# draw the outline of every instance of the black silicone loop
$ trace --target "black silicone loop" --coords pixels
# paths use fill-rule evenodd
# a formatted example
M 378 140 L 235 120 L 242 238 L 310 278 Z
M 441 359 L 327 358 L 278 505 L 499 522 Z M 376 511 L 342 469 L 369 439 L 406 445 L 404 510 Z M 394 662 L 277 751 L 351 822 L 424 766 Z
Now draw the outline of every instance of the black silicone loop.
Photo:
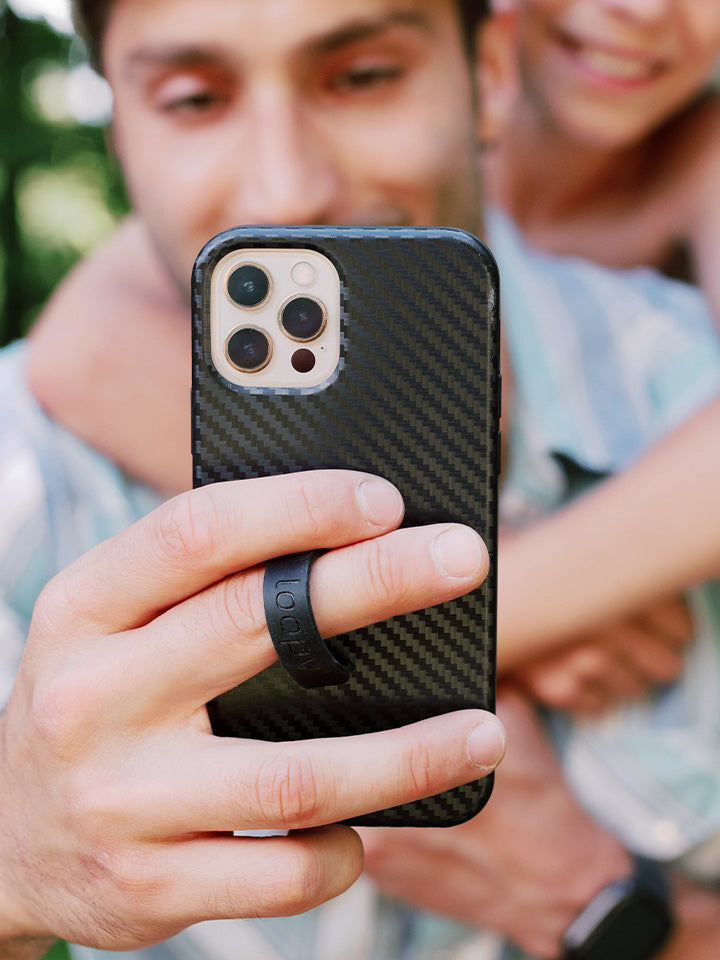
M 312 610 L 310 596 L 310 573 L 313 563 L 324 551 L 312 551 L 272 559 L 266 566 L 263 589 L 265 612 L 270 635 L 281 662 L 293 679 L 303 688 L 314 688 L 341 684 L 348 680 L 353 669 L 335 657 L 319 633 Z

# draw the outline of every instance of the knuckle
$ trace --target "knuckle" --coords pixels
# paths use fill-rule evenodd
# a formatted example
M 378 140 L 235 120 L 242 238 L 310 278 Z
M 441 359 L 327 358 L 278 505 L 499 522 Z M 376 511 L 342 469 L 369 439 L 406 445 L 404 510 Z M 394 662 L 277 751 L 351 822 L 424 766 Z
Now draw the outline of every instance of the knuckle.
M 289 529 L 296 535 L 313 539 L 322 539 L 323 535 L 327 535 L 331 518 L 327 508 L 333 499 L 312 474 L 298 474 L 285 499 L 286 522 Z
M 114 915 L 122 920 L 123 924 L 134 931 L 131 940 L 142 941 L 146 930 L 157 925 L 167 904 L 170 885 L 159 871 L 153 868 L 152 860 L 147 851 L 137 846 L 124 845 L 103 839 L 97 841 L 89 847 L 82 859 L 84 870 L 91 887 L 111 891 Z
M 151 861 L 146 852 L 137 847 L 122 847 L 115 855 L 111 871 L 114 889 L 135 909 L 138 920 L 154 912 L 153 906 L 163 901 L 167 892 L 166 885 L 158 872 L 152 869 Z
M 325 821 L 321 816 L 327 805 L 321 777 L 308 758 L 290 752 L 276 756 L 266 763 L 259 773 L 257 784 L 257 798 L 260 812 L 269 827 L 292 829 Z
M 554 691 L 541 698 L 546 705 L 555 709 L 562 711 L 571 711 L 577 704 L 578 698 L 569 693 Z
M 79 594 L 70 588 L 70 579 L 66 573 L 61 573 L 53 577 L 43 588 L 39 595 L 34 607 L 30 637 L 34 636 L 51 641 L 56 638 L 61 624 L 77 618 L 84 619 L 85 613 L 79 602 Z
M 558 676 L 552 678 L 552 682 L 546 685 L 545 700 L 549 705 L 561 710 L 569 711 L 574 709 L 582 701 L 586 686 L 584 679 L 576 675 L 569 675 L 564 677 Z
M 323 893 L 326 883 L 325 872 L 318 856 L 312 848 L 304 848 L 295 852 L 286 863 L 283 878 L 284 893 L 283 898 L 283 912 L 289 915 L 298 914 L 306 911 L 323 899 Z
M 81 669 L 69 669 L 37 683 L 32 694 L 31 716 L 34 733 L 59 762 L 74 762 L 85 746 L 95 725 L 102 694 L 97 676 L 90 671 Z
M 215 501 L 211 496 L 197 496 L 191 491 L 177 497 L 164 508 L 156 512 L 153 533 L 162 551 L 172 565 L 194 564 L 212 558 L 217 550 L 221 526 Z
M 526 684 L 531 694 L 536 698 L 552 706 L 558 706 L 560 702 L 565 694 L 564 684 L 561 678 L 559 683 L 558 678 L 553 674 L 539 671 L 529 677 Z
M 575 676 L 575 682 L 579 684 L 593 682 L 603 676 L 609 664 L 609 659 L 607 653 L 597 648 L 579 650 L 573 665 Z
M 369 592 L 373 600 L 385 607 L 402 603 L 407 595 L 408 590 L 401 564 L 395 562 L 394 555 L 383 540 L 372 540 L 365 545 L 366 555 L 365 570 Z
M 43 588 L 36 601 L 33 613 L 31 634 L 39 632 L 44 635 L 51 633 L 50 626 L 54 618 L 57 623 L 57 611 L 62 609 L 67 599 L 65 590 L 60 577 L 55 575 Z
M 238 637 L 250 641 L 266 635 L 266 623 L 262 596 L 258 579 L 244 574 L 229 577 L 214 589 L 210 612 L 210 623 L 215 634 L 222 640 L 227 640 L 232 648 L 236 650 Z
M 414 798 L 422 798 L 436 792 L 437 786 L 435 782 L 435 766 L 431 753 L 426 744 L 418 739 L 406 748 L 403 765 L 406 772 L 407 784 Z
M 125 832 L 137 807 L 126 784 L 119 780 L 118 775 L 94 764 L 84 766 L 76 764 L 61 786 L 60 801 L 66 821 L 74 824 L 78 836 L 84 838 L 90 850 L 105 851 L 109 855 L 97 858 L 99 862 L 111 862 L 110 854 L 115 851 L 118 840 Z

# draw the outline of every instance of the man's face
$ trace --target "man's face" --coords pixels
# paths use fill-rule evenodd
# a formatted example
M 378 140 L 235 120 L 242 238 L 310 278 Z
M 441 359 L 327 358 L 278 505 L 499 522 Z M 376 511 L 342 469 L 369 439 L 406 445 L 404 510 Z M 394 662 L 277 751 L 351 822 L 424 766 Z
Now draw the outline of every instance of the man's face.
M 244 223 L 338 223 L 452 225 L 478 231 L 479 218 L 475 148 L 477 137 L 473 71 L 464 49 L 455 0 L 116 0 L 103 47 L 106 72 L 115 94 L 114 137 L 132 197 L 172 275 L 184 288 L 196 253 L 209 238 L 225 228 Z
M 522 0 L 520 23 L 520 62 L 526 93 L 541 114 L 566 137 L 591 147 L 618 149 L 638 142 L 692 99 L 706 85 L 715 68 L 720 50 L 720 0 Z

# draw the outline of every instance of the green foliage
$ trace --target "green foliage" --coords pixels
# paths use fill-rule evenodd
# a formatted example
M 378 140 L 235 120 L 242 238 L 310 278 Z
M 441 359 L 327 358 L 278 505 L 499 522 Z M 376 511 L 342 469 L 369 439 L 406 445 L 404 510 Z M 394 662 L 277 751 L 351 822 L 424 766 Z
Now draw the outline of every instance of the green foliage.
M 77 122 L 65 107 L 63 93 L 72 70 L 82 66 L 83 54 L 76 39 L 58 34 L 43 22 L 22 19 L 0 2 L 0 345 L 24 334 L 60 279 L 72 265 L 112 228 L 113 222 L 128 208 L 117 165 L 107 151 L 104 131 L 98 127 Z
M 67 946 L 63 941 L 58 941 L 45 956 L 44 960 L 70 960 L 70 954 Z

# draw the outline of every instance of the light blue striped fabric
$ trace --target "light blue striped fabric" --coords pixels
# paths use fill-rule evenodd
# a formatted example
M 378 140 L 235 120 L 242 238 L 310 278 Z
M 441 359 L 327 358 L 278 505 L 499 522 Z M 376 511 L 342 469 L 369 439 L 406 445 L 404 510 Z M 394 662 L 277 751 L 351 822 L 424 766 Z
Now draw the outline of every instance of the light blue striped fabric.
M 507 479 L 502 508 L 515 519 L 526 523 L 563 503 L 572 490 L 555 452 L 584 468 L 583 478 L 624 468 L 649 444 L 720 391 L 720 353 L 706 309 L 697 293 L 643 270 L 620 276 L 579 262 L 540 256 L 525 249 L 507 222 L 494 215 L 489 220 L 491 243 L 501 268 L 506 325 L 518 387 L 514 411 L 512 473 Z M 157 504 L 160 498 L 45 417 L 25 387 L 23 346 L 17 345 L 0 352 L 0 703 L 5 702 L 20 658 L 35 598 L 47 579 L 96 542 L 120 530 Z M 708 761 L 718 755 L 719 666 L 716 639 L 720 610 L 714 588 L 706 588 L 694 599 L 700 620 L 696 662 L 684 682 L 647 705 L 617 714 L 605 723 L 572 728 L 558 721 L 558 738 L 577 794 L 591 807 L 598 786 L 603 787 L 603 815 L 610 809 L 612 826 L 634 847 L 673 857 L 712 835 L 720 825 L 719 782 Z M 462 954 L 463 960 L 487 960 L 495 954 L 495 943 L 474 937 L 462 926 L 407 909 L 375 895 L 370 886 L 361 882 L 342 899 L 298 918 L 201 925 L 156 949 L 132 954 L 133 960 L 253 958 L 263 960 L 446 960 Z M 77 956 L 85 960 L 116 956 L 83 949 Z
M 648 269 L 613 273 L 588 263 L 529 253 L 507 220 L 495 215 L 490 220 L 491 235 L 504 279 L 505 331 L 517 383 L 511 430 L 510 472 L 505 481 L 501 506 L 506 519 L 523 524 L 550 512 L 607 475 L 625 468 L 654 442 L 720 393 L 720 344 L 713 319 L 697 289 L 663 279 Z M 697 629 L 681 680 L 642 702 L 619 708 L 597 721 L 573 723 L 560 715 L 550 718 L 567 774 L 579 798 L 595 817 L 615 831 L 632 850 L 666 861 L 684 856 L 706 840 L 715 848 L 720 821 L 720 585 L 712 582 L 687 594 Z M 534 270 L 525 269 L 530 255 Z M 715 869 L 720 879 L 720 854 Z

